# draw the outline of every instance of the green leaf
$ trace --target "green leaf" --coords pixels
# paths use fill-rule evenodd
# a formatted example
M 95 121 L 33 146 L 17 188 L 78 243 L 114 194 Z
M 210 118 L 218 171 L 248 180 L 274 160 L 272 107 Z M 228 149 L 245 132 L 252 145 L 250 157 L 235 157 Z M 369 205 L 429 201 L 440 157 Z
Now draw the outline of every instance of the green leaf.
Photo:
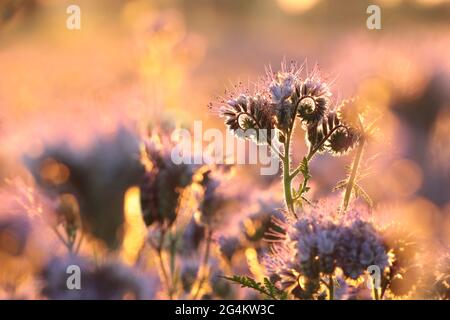
M 373 202 L 369 195 L 367 193 L 362 187 L 355 183 L 353 187 L 354 189 L 355 195 L 356 197 L 360 197 L 364 199 L 364 202 L 365 200 L 371 209 L 373 206 Z
M 300 165 L 300 171 L 305 179 L 307 180 L 311 178 L 311 175 L 309 173 L 309 168 L 308 159 L 305 157 L 304 157 Z
M 261 283 L 247 276 L 234 275 L 231 277 L 222 277 L 225 279 L 239 284 L 243 287 L 254 289 L 260 293 L 265 295 L 272 299 L 277 300 L 282 300 L 287 299 L 287 293 L 277 288 L 268 278 L 264 278 L 264 284 Z

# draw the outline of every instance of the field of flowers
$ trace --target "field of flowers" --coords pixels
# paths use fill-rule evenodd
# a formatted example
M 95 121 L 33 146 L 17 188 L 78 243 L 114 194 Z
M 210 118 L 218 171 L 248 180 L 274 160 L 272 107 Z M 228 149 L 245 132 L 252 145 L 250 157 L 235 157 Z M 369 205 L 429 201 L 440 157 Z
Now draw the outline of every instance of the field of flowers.
M 207 300 L 214 299 L 335 300 L 450 299 L 450 0 L 352 0 L 341 2 L 330 0 L 96 0 L 0 0 L 0 299 L 140 299 Z M 381 8 L 381 30 L 368 29 L 366 7 L 373 3 Z M 76 3 L 81 28 L 70 29 L 66 21 L 74 13 L 66 8 Z

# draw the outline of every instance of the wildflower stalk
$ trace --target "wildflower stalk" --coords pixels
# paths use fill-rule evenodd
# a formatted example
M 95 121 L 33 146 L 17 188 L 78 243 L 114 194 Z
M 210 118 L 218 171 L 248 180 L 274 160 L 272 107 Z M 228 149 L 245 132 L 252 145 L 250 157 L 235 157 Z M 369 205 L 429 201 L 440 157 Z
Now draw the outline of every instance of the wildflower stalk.
M 75 252 L 77 255 L 81 247 L 81 245 L 84 239 L 84 233 L 81 232 L 80 237 L 75 249 Z
M 157 253 L 159 262 L 160 264 L 161 271 L 163 275 L 164 281 L 166 283 L 168 295 L 171 300 L 173 298 L 171 282 L 169 277 L 164 263 L 164 259 L 162 254 L 162 250 L 164 241 L 164 238 L 166 233 L 165 231 L 161 231 L 159 242 L 156 248 Z
M 76 230 L 74 235 L 70 235 L 72 234 L 66 230 L 67 236 L 67 241 L 65 238 L 58 229 L 57 226 L 53 226 L 52 228 L 58 238 L 63 244 L 71 255 L 73 253 L 78 254 L 80 248 L 84 238 L 84 234 L 81 232 L 80 236 L 78 237 L 78 241 L 76 241 L 77 237 L 77 233 Z
M 329 292 L 329 300 L 334 300 L 334 286 L 333 275 L 329 275 L 329 282 L 328 286 Z
M 291 174 L 290 161 L 290 146 L 292 134 L 294 130 L 295 122 L 295 118 L 297 114 L 298 108 L 302 99 L 300 99 L 296 104 L 293 113 L 293 120 L 292 118 L 287 132 L 286 139 L 284 143 L 284 157 L 282 157 L 283 165 L 283 183 L 285 198 L 286 205 L 289 212 L 297 219 L 297 216 L 295 212 L 294 201 L 292 194 L 292 181 L 295 176 Z M 301 208 L 302 200 L 300 196 L 297 200 L 297 202 Z
M 353 191 L 355 182 L 357 175 L 358 170 L 362 157 L 364 147 L 365 143 L 365 139 L 362 137 L 360 140 L 356 153 L 352 166 L 350 176 L 347 183 L 342 205 L 342 212 L 345 212 L 347 210 L 351 195 L 352 191 Z
M 297 218 L 295 211 L 294 205 L 294 201 L 292 195 L 292 188 L 291 184 L 292 180 L 290 173 L 290 159 L 289 155 L 290 141 L 290 135 L 289 133 L 286 141 L 284 145 L 285 153 L 285 155 L 283 159 L 283 179 L 284 193 L 286 205 L 289 212 L 296 218 Z M 300 198 L 299 201 L 301 201 Z
M 375 279 L 373 279 L 373 283 L 372 288 L 373 286 L 373 291 L 374 299 L 376 300 L 380 300 L 380 298 L 378 290 L 376 287 L 375 283 L 376 283 Z
M 205 247 L 205 251 L 202 263 L 199 270 L 200 270 L 200 279 L 194 295 L 193 296 L 193 300 L 197 299 L 205 282 L 206 278 L 206 270 L 208 265 L 210 250 L 212 239 L 212 230 L 210 227 L 206 227 L 207 229 L 206 231 L 207 235 Z

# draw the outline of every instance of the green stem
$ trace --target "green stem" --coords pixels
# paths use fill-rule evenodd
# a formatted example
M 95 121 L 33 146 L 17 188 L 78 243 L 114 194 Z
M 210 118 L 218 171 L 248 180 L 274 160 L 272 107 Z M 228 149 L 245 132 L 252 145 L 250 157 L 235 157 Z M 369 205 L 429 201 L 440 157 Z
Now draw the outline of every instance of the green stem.
M 347 210 L 351 195 L 351 194 L 353 190 L 358 170 L 362 157 L 365 142 L 364 138 L 361 138 L 357 150 L 352 166 L 351 173 L 349 179 L 347 183 L 345 192 L 342 205 L 342 212 L 345 212 Z
M 290 142 L 290 135 L 289 133 L 286 141 L 285 144 L 285 151 L 283 161 L 283 183 L 286 206 L 289 212 L 296 218 L 297 218 L 295 211 L 294 205 L 294 201 L 292 195 L 292 188 L 291 184 L 292 180 L 290 174 L 290 158 L 289 154 Z

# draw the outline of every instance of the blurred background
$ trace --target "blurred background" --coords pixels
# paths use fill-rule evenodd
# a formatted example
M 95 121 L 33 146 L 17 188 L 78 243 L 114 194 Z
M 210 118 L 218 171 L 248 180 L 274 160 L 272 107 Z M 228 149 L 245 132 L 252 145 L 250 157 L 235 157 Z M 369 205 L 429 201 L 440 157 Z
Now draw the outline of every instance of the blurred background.
M 218 0 L 122 0 L 0 0 L 0 189 L 10 195 L 11 184 L 24 183 L 20 190 L 26 194 L 32 180 L 23 164 L 24 155 L 39 155 L 47 144 L 61 143 L 78 147 L 90 145 L 98 136 L 111 135 L 121 127 L 140 127 L 167 121 L 191 128 L 194 120 L 202 120 L 204 128 L 224 128 L 221 120 L 206 107 L 239 81 L 250 86 L 264 74 L 264 67 L 270 64 L 276 71 L 283 59 L 306 62 L 310 70 L 317 64 L 323 76 L 331 82 L 335 97 L 342 99 L 357 95 L 371 106 L 379 119 L 377 135 L 369 145 L 366 156 L 371 175 L 361 182 L 376 204 L 380 215 L 394 216 L 413 225 L 426 235 L 428 240 L 446 252 L 450 241 L 450 0 L 353 0 L 345 1 L 319 0 L 252 0 L 240 1 Z M 345 177 L 345 165 L 350 163 L 352 157 L 334 158 L 325 155 L 318 157 L 312 166 L 313 184 L 312 197 L 330 195 L 337 181 Z M 238 167 L 242 180 L 249 180 L 263 190 L 271 188 L 282 191 L 277 178 L 260 176 L 257 166 Z M 381 30 L 369 30 L 366 26 L 368 4 L 378 4 L 381 9 Z M 68 30 L 66 7 L 76 3 L 81 9 L 81 30 Z M 300 132 L 294 157 L 300 160 L 306 149 Z M 41 235 L 31 246 L 38 247 L 46 243 Z M 0 251 L 11 244 L 0 236 Z M 7 207 L 9 196 L 3 196 L 0 207 Z M 46 254 L 38 253 L 32 260 L 40 260 Z M 130 241 L 126 246 L 136 249 Z

